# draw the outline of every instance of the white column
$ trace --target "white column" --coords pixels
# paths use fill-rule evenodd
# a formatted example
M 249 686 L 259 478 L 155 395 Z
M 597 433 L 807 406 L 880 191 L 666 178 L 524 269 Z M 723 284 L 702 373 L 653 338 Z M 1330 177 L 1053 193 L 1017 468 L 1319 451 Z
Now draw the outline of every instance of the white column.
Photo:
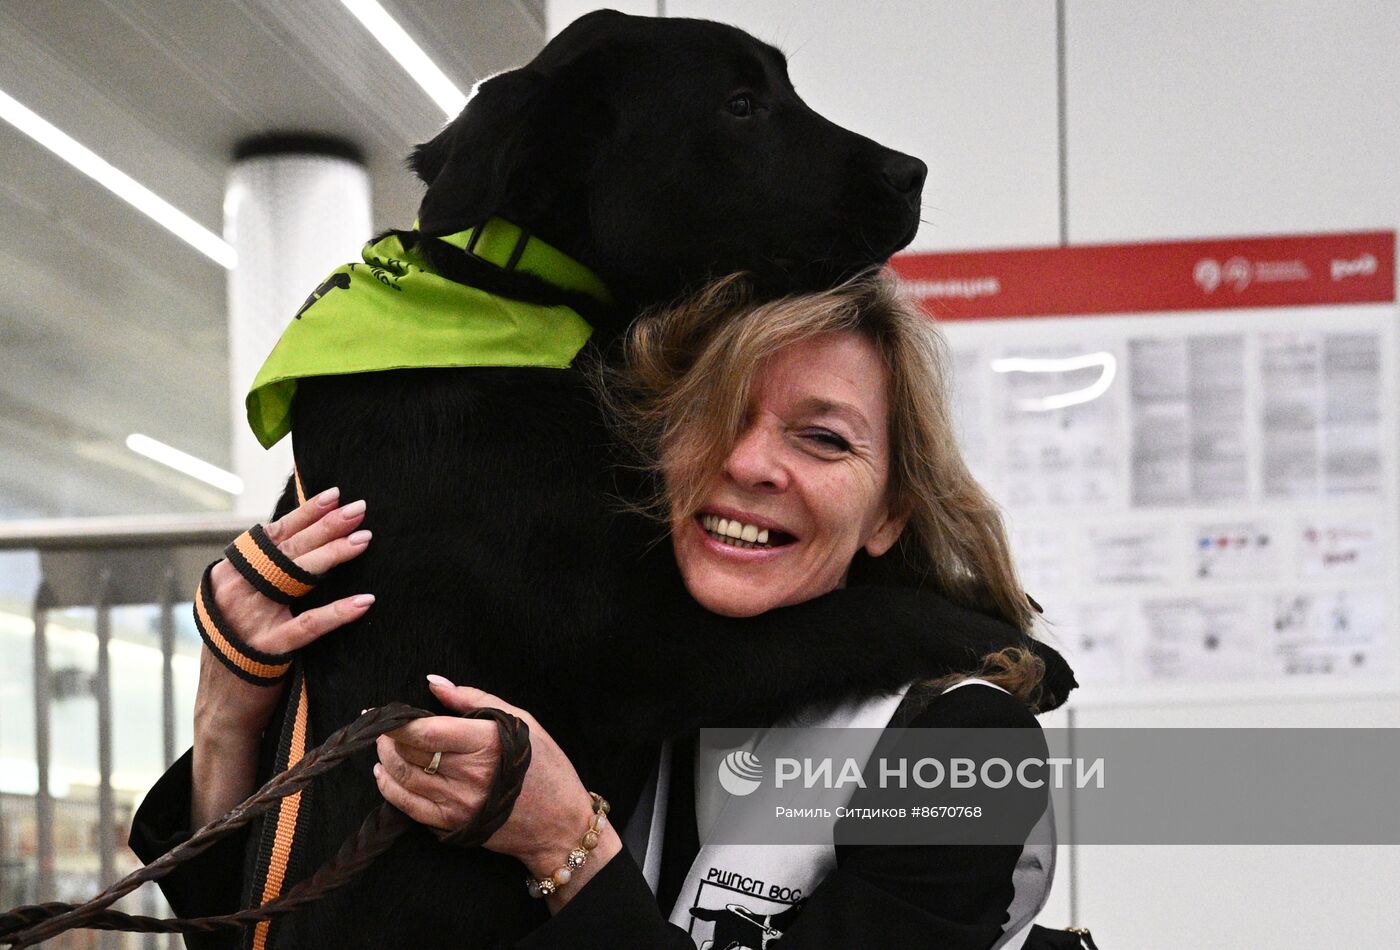
M 244 481 L 244 492 L 235 499 L 235 512 L 261 520 L 269 515 L 292 469 L 290 438 L 265 451 L 249 431 L 243 400 L 258 369 L 285 327 L 307 296 L 337 266 L 358 259 L 361 247 L 371 237 L 370 182 L 362 158 L 350 144 L 316 137 L 275 136 L 251 140 L 238 147 L 227 182 L 224 211 L 225 237 L 237 251 L 238 261 L 228 280 L 228 324 L 233 471 Z

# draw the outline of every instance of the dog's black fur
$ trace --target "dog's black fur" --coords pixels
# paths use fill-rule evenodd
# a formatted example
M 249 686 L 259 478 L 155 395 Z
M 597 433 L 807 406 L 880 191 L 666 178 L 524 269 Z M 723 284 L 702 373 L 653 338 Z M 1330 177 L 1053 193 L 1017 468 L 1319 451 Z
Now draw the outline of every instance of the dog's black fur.
M 344 499 L 366 498 L 374 540 L 364 556 L 337 570 L 313 596 L 316 603 L 368 590 L 379 598 L 366 618 L 305 650 L 313 741 L 388 699 L 431 705 L 423 676 L 433 671 L 495 693 L 534 712 L 578 766 L 585 784 L 613 800 L 618 818 L 631 810 L 659 740 L 704 722 L 767 721 L 802 705 L 903 683 L 920 671 L 973 665 L 984 651 L 1018 641 L 1010 626 L 926 594 L 861 586 L 744 622 L 712 617 L 688 599 L 655 529 L 616 511 L 617 478 L 604 421 L 581 372 L 540 369 L 401 371 L 303 380 L 294 404 L 294 451 L 308 492 L 339 484 Z M 778 51 L 733 28 L 703 21 L 635 18 L 609 12 L 586 15 L 553 40 L 531 64 L 484 82 L 463 113 L 410 160 L 428 186 L 419 214 L 422 234 L 450 234 L 500 214 L 594 268 L 619 300 L 614 311 L 579 302 L 604 347 L 639 307 L 671 298 L 712 275 L 747 269 L 768 293 L 824 286 L 883 261 L 915 233 L 924 165 L 824 120 L 796 97 Z M 487 851 L 452 851 L 423 831 L 400 843 L 356 884 L 288 920 L 278 943 L 284 946 L 482 947 L 509 944 L 545 917 L 543 905 L 527 897 L 518 863 Z M 328 856 L 379 800 L 367 760 L 318 784 L 308 804 L 307 869 Z M 509 297 L 563 300 L 556 289 L 479 263 L 440 241 L 419 242 L 443 275 Z

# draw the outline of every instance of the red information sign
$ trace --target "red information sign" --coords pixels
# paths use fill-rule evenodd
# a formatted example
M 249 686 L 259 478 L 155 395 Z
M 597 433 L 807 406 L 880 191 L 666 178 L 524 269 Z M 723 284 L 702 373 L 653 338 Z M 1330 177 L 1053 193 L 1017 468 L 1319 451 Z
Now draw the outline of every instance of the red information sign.
M 909 253 L 896 256 L 891 265 L 930 313 L 942 320 L 974 319 L 1392 302 L 1395 298 L 1395 231 L 1366 232 L 944 253 Z

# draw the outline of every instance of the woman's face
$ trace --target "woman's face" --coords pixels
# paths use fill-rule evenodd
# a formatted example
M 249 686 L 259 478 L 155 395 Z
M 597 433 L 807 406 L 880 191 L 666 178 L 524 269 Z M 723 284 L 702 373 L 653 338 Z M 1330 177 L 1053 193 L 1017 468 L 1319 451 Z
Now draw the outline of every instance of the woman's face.
M 754 378 L 746 426 L 710 485 L 699 512 L 677 512 L 671 528 L 675 555 L 688 590 L 707 609 L 726 616 L 750 616 L 817 597 L 843 585 L 853 558 L 861 548 L 878 557 L 895 543 L 906 519 L 892 516 L 887 508 L 889 459 L 887 373 L 875 345 L 854 331 L 822 335 L 779 352 L 759 368 Z

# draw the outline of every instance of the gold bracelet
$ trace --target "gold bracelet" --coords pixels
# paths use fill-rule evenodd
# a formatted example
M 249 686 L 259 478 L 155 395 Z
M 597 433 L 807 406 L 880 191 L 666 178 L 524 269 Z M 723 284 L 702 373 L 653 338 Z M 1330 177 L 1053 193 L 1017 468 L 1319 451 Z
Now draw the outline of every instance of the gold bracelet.
M 593 813 L 588 828 L 580 838 L 579 845 L 570 851 L 563 864 L 546 877 L 539 879 L 527 877 L 526 882 L 528 892 L 532 898 L 542 898 L 554 893 L 571 880 L 573 872 L 582 867 L 591 852 L 598 844 L 603 830 L 607 824 L 610 805 L 603 797 L 590 791 Z

